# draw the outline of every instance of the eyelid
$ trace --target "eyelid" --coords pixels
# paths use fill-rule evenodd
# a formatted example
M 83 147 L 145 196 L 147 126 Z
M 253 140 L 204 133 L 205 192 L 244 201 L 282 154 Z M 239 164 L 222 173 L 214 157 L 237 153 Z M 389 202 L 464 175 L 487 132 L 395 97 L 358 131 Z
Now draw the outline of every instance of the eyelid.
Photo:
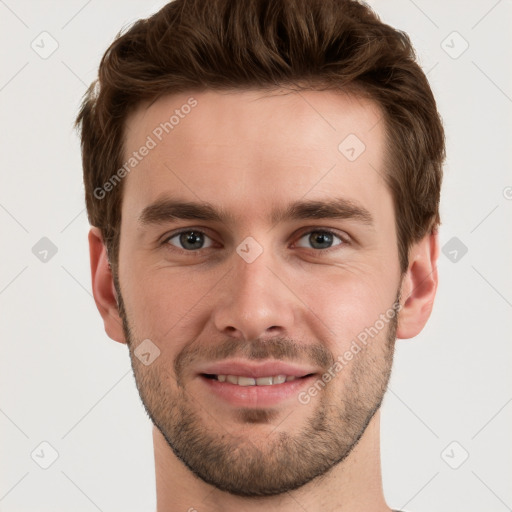
M 303 231 L 299 231 L 298 237 L 301 238 L 305 235 L 315 232 L 329 233 L 339 238 L 343 243 L 348 244 L 352 243 L 352 239 L 350 235 L 343 231 L 340 231 L 336 229 L 332 228 L 317 226 L 307 226 Z M 325 251 L 329 249 L 323 250 Z

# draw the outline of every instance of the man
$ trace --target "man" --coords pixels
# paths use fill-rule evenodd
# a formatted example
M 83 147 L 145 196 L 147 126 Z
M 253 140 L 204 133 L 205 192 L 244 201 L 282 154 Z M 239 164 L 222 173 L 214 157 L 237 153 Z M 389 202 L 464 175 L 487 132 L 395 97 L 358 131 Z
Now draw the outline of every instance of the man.
M 406 35 L 382 23 L 366 4 L 344 0 L 176 0 L 148 19 L 139 21 L 113 42 L 101 61 L 98 81 L 90 87 L 77 120 L 81 131 L 86 201 L 91 228 L 89 238 L 94 297 L 109 337 L 128 346 L 137 386 L 146 411 L 153 423 L 158 511 L 389 511 L 382 492 L 379 447 L 379 409 L 390 375 L 396 338 L 412 338 L 422 330 L 431 312 L 437 286 L 439 203 L 445 137 L 433 95 Z

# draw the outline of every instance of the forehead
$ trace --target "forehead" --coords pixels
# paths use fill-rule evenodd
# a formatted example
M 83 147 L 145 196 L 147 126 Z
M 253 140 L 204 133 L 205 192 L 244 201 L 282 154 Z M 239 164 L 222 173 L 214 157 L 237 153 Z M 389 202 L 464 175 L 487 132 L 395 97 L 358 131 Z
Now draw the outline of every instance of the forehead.
M 381 112 L 377 105 L 366 99 L 332 91 L 310 91 L 292 92 L 284 90 L 239 90 L 226 92 L 212 91 L 182 93 L 163 97 L 152 103 L 140 105 L 126 120 L 124 158 L 128 171 L 125 179 L 123 198 L 123 219 L 134 219 L 150 203 L 167 196 L 217 204 L 241 218 L 264 216 L 267 208 L 305 197 L 316 200 L 327 197 L 342 196 L 370 207 L 375 201 L 375 194 L 388 194 L 384 181 L 384 125 Z

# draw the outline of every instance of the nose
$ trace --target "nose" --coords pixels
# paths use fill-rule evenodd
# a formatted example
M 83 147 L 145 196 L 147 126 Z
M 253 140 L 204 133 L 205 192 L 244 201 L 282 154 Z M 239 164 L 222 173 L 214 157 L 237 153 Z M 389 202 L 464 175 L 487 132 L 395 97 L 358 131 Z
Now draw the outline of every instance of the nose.
M 244 341 L 260 338 L 289 335 L 292 330 L 294 319 L 294 311 L 298 303 L 292 291 L 288 288 L 289 284 L 270 254 L 264 251 L 255 261 L 249 263 L 235 253 L 233 257 L 233 267 L 220 289 L 215 304 L 213 319 L 216 329 L 224 335 Z

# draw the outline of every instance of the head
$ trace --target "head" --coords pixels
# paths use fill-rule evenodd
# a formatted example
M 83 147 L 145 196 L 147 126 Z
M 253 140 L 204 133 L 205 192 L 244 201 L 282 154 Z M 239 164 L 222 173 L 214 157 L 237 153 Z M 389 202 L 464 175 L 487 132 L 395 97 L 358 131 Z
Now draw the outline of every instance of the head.
M 147 412 L 176 455 L 195 475 L 225 491 L 246 496 L 273 495 L 304 485 L 347 458 L 379 408 L 390 375 L 395 339 L 415 336 L 429 318 L 437 284 L 436 260 L 444 133 L 429 83 L 416 61 L 408 36 L 381 22 L 368 6 L 351 0 L 249 0 L 176 0 L 148 19 L 137 22 L 113 42 L 101 61 L 98 80 L 89 87 L 76 123 L 81 129 L 84 178 L 89 221 L 94 295 L 109 337 L 128 344 L 138 389 Z M 221 384 L 210 372 L 226 363 L 290 363 L 300 374 L 294 383 L 276 384 L 292 389 L 285 399 L 262 401 L 248 387 L 243 398 L 224 400 L 213 387 Z M 143 363 L 138 347 L 153 355 Z

